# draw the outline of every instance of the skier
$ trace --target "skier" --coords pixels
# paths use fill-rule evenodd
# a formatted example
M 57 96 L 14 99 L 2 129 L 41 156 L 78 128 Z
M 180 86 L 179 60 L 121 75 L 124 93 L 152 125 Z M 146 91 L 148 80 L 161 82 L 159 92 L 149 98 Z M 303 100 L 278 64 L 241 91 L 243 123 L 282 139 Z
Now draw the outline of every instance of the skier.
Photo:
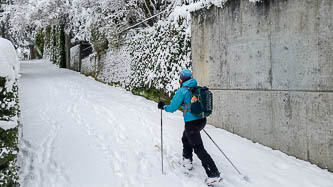
M 206 151 L 203 144 L 200 132 L 206 125 L 206 118 L 201 116 L 196 115 L 189 112 L 191 101 L 191 93 L 188 88 L 197 87 L 197 82 L 192 76 L 192 72 L 187 69 L 183 69 L 180 74 L 180 82 L 181 88 L 178 89 L 175 94 L 171 101 L 170 105 L 166 105 L 162 100 L 158 104 L 158 108 L 172 113 L 176 111 L 182 104 L 183 108 L 183 115 L 185 123 L 185 129 L 183 133 L 182 139 L 183 147 L 183 155 L 182 164 L 186 169 L 191 170 L 193 166 L 192 164 L 193 158 L 193 151 L 198 157 L 200 159 L 208 177 L 205 182 L 209 185 L 212 185 L 222 180 L 219 172 L 212 158 Z

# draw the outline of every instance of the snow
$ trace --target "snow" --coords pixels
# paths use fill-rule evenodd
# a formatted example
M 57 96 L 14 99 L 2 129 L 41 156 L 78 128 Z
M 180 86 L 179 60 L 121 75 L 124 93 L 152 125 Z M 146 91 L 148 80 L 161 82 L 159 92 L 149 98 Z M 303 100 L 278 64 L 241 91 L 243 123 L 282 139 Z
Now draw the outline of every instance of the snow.
M 131 60 L 131 56 L 130 56 L 128 47 L 124 46 L 123 46 L 118 49 L 109 50 L 105 55 L 101 56 L 100 62 L 101 66 L 97 77 L 98 80 L 102 80 L 104 82 L 112 84 L 113 83 L 117 83 L 124 88 L 128 86 L 130 81 L 131 68 L 130 66 Z
M 0 120 L 0 128 L 4 129 L 6 131 L 13 128 L 17 127 L 18 123 L 17 120 L 11 121 L 6 121 Z
M 7 90 L 11 90 L 14 83 L 18 76 L 19 68 L 19 64 L 15 49 L 11 42 L 10 41 L 0 37 L 0 77 L 5 77 L 6 79 L 6 88 Z
M 21 121 L 23 125 L 23 136 L 20 140 L 19 162 L 20 166 L 20 179 L 23 186 L 73 186 L 83 187 L 87 186 L 144 187 L 205 187 L 204 180 L 206 175 L 197 157 L 194 157 L 194 164 L 193 177 L 188 177 L 182 174 L 174 165 L 174 159 L 180 157 L 182 149 L 181 138 L 184 126 L 181 111 L 173 114 L 163 112 L 164 162 L 165 175 L 161 174 L 160 134 L 161 116 L 156 103 L 131 94 L 123 89 L 106 85 L 72 71 L 58 68 L 49 62 L 43 61 L 21 62 L 20 96 L 21 108 Z M 243 174 L 249 176 L 251 182 L 247 183 L 241 178 L 204 133 L 202 133 L 203 141 L 206 148 L 223 174 L 225 187 L 333 187 L 333 174 L 307 162 L 286 155 L 280 152 L 250 141 L 208 124 L 205 129 Z
M 0 77 L 2 77 L 6 78 L 5 87 L 5 92 L 12 92 L 13 86 L 18 77 L 19 69 L 19 64 L 15 49 L 11 42 L 8 40 L 4 39 L 0 37 Z M 7 130 L 13 128 L 15 128 L 18 124 L 16 117 L 13 117 L 16 119 L 9 119 L 9 121 L 0 120 L 0 128 Z M 15 103 L 16 102 L 5 100 L 1 101 L 0 102 L 0 108 L 9 108 L 14 107 Z M 0 91 L 4 88 L 0 87 Z M 4 116 L 4 118 L 8 117 L 9 116 Z
M 170 95 L 174 93 L 179 87 L 179 73 L 183 68 L 191 69 L 191 56 L 190 39 L 191 37 L 189 24 L 186 20 L 182 20 L 178 22 L 159 21 L 155 26 L 140 30 L 133 38 L 129 44 L 131 51 L 131 75 L 130 88 L 154 88 Z
M 201 0 L 193 1 L 189 0 L 190 3 L 187 5 L 182 4 L 175 7 L 171 14 L 170 13 L 169 19 L 173 20 L 177 20 L 179 16 L 187 19 L 190 20 L 190 12 L 194 12 L 204 8 L 208 8 L 207 9 L 214 5 L 214 6 L 219 7 L 223 7 L 226 2 L 228 2 L 228 0 Z M 250 2 L 254 3 L 258 2 L 262 2 L 262 0 L 247 0 Z

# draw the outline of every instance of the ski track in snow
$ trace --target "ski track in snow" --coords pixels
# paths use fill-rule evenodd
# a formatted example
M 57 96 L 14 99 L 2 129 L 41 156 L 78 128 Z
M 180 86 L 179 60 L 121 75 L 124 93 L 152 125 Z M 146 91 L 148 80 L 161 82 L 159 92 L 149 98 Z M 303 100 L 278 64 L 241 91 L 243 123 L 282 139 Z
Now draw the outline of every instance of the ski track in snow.
M 42 108 L 39 108 L 37 113 L 39 118 L 45 126 L 49 127 L 50 131 L 45 135 L 45 139 L 43 140 L 38 148 L 32 146 L 30 142 L 24 138 L 22 138 L 21 143 L 21 148 L 23 155 L 23 159 L 28 163 L 27 167 L 22 170 L 23 172 L 22 178 L 25 183 L 34 182 L 30 185 L 35 186 L 48 186 L 51 184 L 56 184 L 60 180 L 69 182 L 68 176 L 64 172 L 61 167 L 57 165 L 57 163 L 52 156 L 55 147 L 54 142 L 58 134 L 60 126 L 57 123 L 49 114 L 50 110 L 50 105 L 47 101 Z M 47 89 L 52 90 L 53 94 L 58 92 L 49 85 Z M 45 176 L 50 172 L 53 176 L 52 178 Z
M 21 121 L 23 125 L 23 136 L 20 141 L 19 163 L 21 167 L 20 172 L 20 179 L 23 186 L 76 186 L 81 187 L 88 186 L 143 187 L 156 186 L 203 187 L 206 175 L 198 159 L 194 155 L 194 168 L 192 172 L 193 177 L 184 176 L 182 169 L 177 166 L 176 162 L 181 156 L 182 147 L 181 138 L 184 125 L 181 112 L 173 114 L 163 112 L 164 158 L 164 176 L 161 173 L 160 118 L 160 110 L 157 110 L 156 103 L 134 95 L 119 88 L 115 88 L 98 82 L 72 71 L 57 68 L 45 60 L 24 62 L 21 64 L 20 97 L 22 114 Z M 211 155 L 225 178 L 223 186 L 228 187 L 317 187 L 333 187 L 333 174 L 308 163 L 288 156 L 282 153 L 244 139 L 220 129 L 207 125 L 206 130 L 236 164 L 242 172 L 250 177 L 251 183 L 243 181 L 207 137 L 202 133 L 204 143 L 207 150 Z

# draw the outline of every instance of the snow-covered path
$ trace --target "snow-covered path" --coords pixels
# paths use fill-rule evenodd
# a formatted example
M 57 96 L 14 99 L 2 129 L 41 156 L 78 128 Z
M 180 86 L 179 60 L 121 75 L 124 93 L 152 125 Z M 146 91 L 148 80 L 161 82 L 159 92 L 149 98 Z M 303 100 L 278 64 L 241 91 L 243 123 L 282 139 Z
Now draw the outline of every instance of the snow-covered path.
M 194 157 L 194 177 L 184 176 L 174 165 L 173 160 L 181 155 L 182 145 L 180 140 L 184 126 L 181 111 L 173 114 L 163 112 L 164 140 L 165 175 L 161 175 L 160 140 L 160 112 L 157 108 L 156 103 L 134 95 L 122 89 L 106 85 L 72 71 L 58 68 L 45 61 L 31 61 L 21 63 L 20 96 L 21 110 L 21 121 L 23 125 L 23 137 L 20 143 L 21 151 L 19 157 L 19 162 L 21 166 L 20 175 L 23 186 L 64 186 L 125 187 L 129 186 L 148 187 L 164 186 L 169 187 L 199 187 L 204 186 L 205 173 L 198 159 Z M 220 129 L 207 125 L 206 130 L 214 139 L 244 174 L 249 176 L 251 184 L 242 180 L 204 133 L 202 135 L 206 149 L 211 155 L 225 178 L 224 187 L 333 187 L 333 174 L 308 163 L 288 156 L 282 153 L 244 139 Z

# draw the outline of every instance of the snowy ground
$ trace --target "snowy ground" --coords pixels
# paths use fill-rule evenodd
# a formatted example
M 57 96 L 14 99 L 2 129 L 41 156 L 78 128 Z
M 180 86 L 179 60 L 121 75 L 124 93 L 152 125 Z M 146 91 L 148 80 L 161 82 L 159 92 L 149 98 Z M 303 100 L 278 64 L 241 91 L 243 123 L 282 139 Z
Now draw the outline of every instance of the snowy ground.
M 173 164 L 173 160 L 181 155 L 182 146 L 180 140 L 184 126 L 181 111 L 173 114 L 163 112 L 164 137 L 165 153 L 165 175 L 161 175 L 160 140 L 160 112 L 157 108 L 157 104 L 134 95 L 122 89 L 106 85 L 72 71 L 58 68 L 45 61 L 31 61 L 21 63 L 20 100 L 22 113 L 21 120 L 23 127 L 23 137 L 20 144 L 21 150 L 19 160 L 21 166 L 20 175 L 23 186 L 75 186 L 79 187 L 92 186 L 124 187 L 129 186 L 150 187 L 198 187 L 205 186 L 204 181 L 206 176 L 199 160 L 195 157 L 194 176 L 190 178 L 182 174 Z M 211 155 L 225 178 L 224 187 L 333 187 L 333 174 L 319 168 L 309 163 L 288 156 L 282 153 L 252 142 L 209 125 L 205 128 L 243 173 L 249 176 L 251 183 L 243 181 L 203 132 L 202 136 L 206 149 Z

